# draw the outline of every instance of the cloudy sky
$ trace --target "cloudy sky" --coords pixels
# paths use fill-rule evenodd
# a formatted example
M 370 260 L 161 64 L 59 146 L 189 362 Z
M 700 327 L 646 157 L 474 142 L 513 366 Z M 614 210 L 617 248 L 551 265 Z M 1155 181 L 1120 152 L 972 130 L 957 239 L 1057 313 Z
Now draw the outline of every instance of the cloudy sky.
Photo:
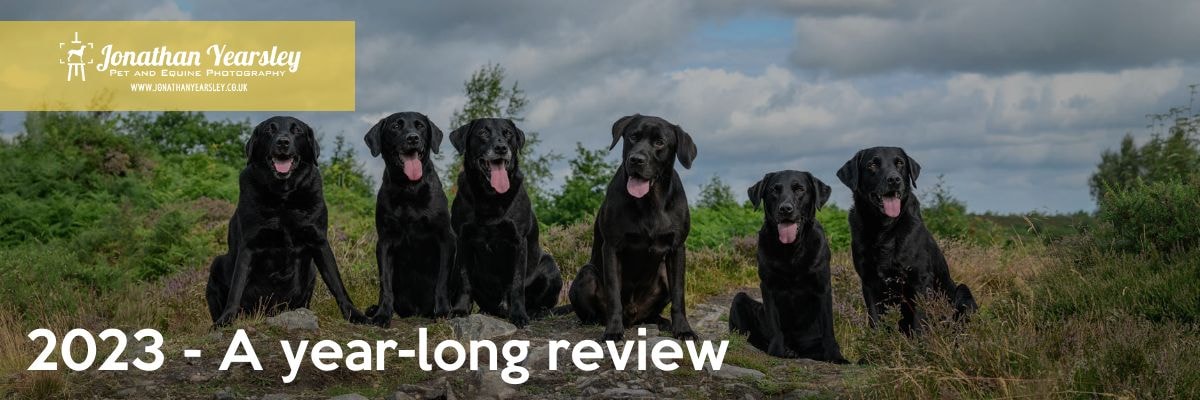
M 620 116 L 639 113 L 661 116 L 684 127 L 695 139 L 700 150 L 694 169 L 682 173 L 694 199 L 698 186 L 717 173 L 740 195 L 765 172 L 783 169 L 809 170 L 835 188 L 834 202 L 846 205 L 850 196 L 834 172 L 860 148 L 879 145 L 902 146 L 924 166 L 920 188 L 928 188 L 939 174 L 972 211 L 1071 211 L 1093 209 L 1086 182 L 1104 149 L 1114 147 L 1126 131 L 1145 136 L 1146 115 L 1189 103 L 1188 85 L 1200 82 L 1199 3 L 1187 1 L 1051 0 L 974 1 L 962 0 L 588 1 L 371 2 L 122 0 L 13 3 L 0 0 L 0 20 L 357 20 L 357 111 L 352 113 L 296 113 L 330 138 L 344 132 L 366 159 L 370 157 L 359 137 L 381 116 L 400 110 L 423 111 L 448 133 L 450 114 L 464 102 L 461 82 L 483 63 L 498 62 L 527 92 L 530 103 L 523 129 L 542 133 L 544 150 L 570 155 L 576 141 L 591 149 L 607 146 L 611 124 Z M 0 132 L 19 132 L 22 113 L 0 113 Z M 221 117 L 257 120 L 274 113 L 209 113 Z M 567 173 L 565 162 L 556 166 L 556 183 Z M 378 174 L 383 164 L 371 159 L 369 169 Z

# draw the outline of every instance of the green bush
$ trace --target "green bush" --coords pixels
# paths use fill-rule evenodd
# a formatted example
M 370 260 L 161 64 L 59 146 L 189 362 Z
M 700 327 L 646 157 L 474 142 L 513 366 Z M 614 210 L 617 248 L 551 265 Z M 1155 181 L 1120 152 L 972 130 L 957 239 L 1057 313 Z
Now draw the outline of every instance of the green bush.
M 716 207 L 699 207 L 691 209 L 691 229 L 687 243 L 688 249 L 713 248 L 721 248 L 731 246 L 734 239 L 744 237 L 757 237 L 757 233 L 763 224 L 763 211 L 744 204 L 744 206 Z M 850 237 L 847 212 L 838 208 L 834 205 L 829 205 L 817 211 L 817 220 L 822 224 L 830 244 L 833 252 L 850 248 Z
M 1200 243 L 1200 201 L 1200 178 L 1187 183 L 1179 181 L 1144 183 L 1135 184 L 1123 190 L 1109 191 L 1100 204 L 1099 219 L 1107 225 L 1100 232 L 1100 237 L 1107 240 L 1116 248 L 1130 252 L 1151 251 L 1169 253 L 1184 249 L 1193 249 Z

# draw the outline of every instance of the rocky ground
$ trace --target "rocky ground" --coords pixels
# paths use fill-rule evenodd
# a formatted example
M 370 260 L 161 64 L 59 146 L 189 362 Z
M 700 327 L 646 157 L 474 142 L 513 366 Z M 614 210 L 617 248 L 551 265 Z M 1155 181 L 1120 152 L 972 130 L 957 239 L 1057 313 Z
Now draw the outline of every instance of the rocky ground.
M 557 371 L 548 371 L 548 339 L 577 341 L 599 338 L 601 326 L 581 326 L 573 315 L 545 318 L 520 331 L 505 321 L 480 315 L 448 320 L 395 324 L 388 329 L 348 325 L 340 321 L 321 320 L 308 310 L 298 310 L 270 318 L 247 321 L 227 330 L 213 332 L 202 338 L 183 338 L 166 346 L 167 364 L 156 372 L 91 372 L 80 376 L 88 390 L 76 396 L 90 398 L 146 398 L 281 399 L 426 399 L 527 398 L 550 399 L 585 398 L 719 398 L 723 399 L 818 398 L 837 396 L 841 384 L 861 372 L 862 367 L 833 365 L 807 360 L 780 360 L 769 358 L 728 333 L 725 316 L 732 293 L 689 307 L 689 319 L 702 340 L 730 340 L 730 346 L 721 369 L 694 371 L 689 360 L 681 360 L 679 369 L 667 373 L 651 367 L 646 371 L 636 371 L 633 360 L 625 372 L 614 369 L 610 361 L 602 361 L 600 369 L 588 372 L 577 369 L 564 349 L 560 354 Z M 278 340 L 331 339 L 343 344 L 354 339 L 374 340 L 392 337 L 403 345 L 415 343 L 417 325 L 429 328 L 432 344 L 445 338 L 494 340 L 498 345 L 509 339 L 530 340 L 530 351 L 523 365 L 531 371 L 530 379 L 522 385 L 510 385 L 502 381 L 499 371 L 469 371 L 466 367 L 453 372 L 424 372 L 414 365 L 388 361 L 389 372 L 316 371 L 307 357 L 295 382 L 282 384 L 279 377 L 289 371 Z M 246 329 L 263 364 L 263 371 L 256 371 L 246 365 L 238 365 L 225 372 L 217 368 L 236 328 Z M 653 326 L 641 326 L 647 329 L 647 349 L 660 340 L 673 340 Z M 207 356 L 201 359 L 185 359 L 173 351 L 184 348 L 202 348 Z M 626 339 L 636 339 L 636 327 L 628 329 Z M 141 354 L 130 352 L 126 357 L 131 360 Z

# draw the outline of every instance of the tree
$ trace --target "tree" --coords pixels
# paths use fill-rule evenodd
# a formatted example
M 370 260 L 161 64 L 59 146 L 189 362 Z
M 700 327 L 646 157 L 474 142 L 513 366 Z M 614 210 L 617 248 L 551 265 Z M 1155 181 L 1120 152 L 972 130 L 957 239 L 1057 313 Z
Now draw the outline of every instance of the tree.
M 1147 183 L 1186 180 L 1200 173 L 1200 150 L 1198 131 L 1200 127 L 1200 114 L 1195 114 L 1190 105 L 1185 107 L 1173 107 L 1167 113 L 1150 115 L 1151 122 L 1147 127 L 1150 132 L 1150 139 L 1141 146 L 1137 145 L 1132 134 L 1125 134 L 1118 151 L 1105 151 L 1095 173 L 1089 179 L 1090 192 L 1100 205 L 1110 191 L 1120 191 L 1140 182 Z M 1194 99 L 1196 86 L 1192 87 Z
M 548 207 L 537 210 L 542 222 L 549 225 L 569 225 L 592 217 L 603 201 L 607 185 L 616 170 L 616 166 L 605 161 L 606 149 L 588 150 L 577 142 L 574 158 L 568 161 L 571 167 L 571 172 L 560 193 L 554 195 Z
M 202 112 L 194 112 L 166 111 L 155 115 L 144 113 L 131 113 L 117 116 L 122 130 L 140 142 L 153 147 L 163 154 L 207 154 L 227 164 L 238 166 L 245 162 L 243 145 L 251 129 L 249 121 L 233 122 L 228 120 L 218 121 L 209 121 Z
M 375 185 L 372 179 L 367 175 L 364 167 L 356 158 L 354 149 L 346 144 L 344 135 L 339 133 L 334 142 L 334 148 L 329 161 L 320 165 L 323 180 L 329 185 L 347 189 L 354 193 L 370 198 L 374 192 Z
M 510 87 L 505 85 L 505 69 L 498 64 L 489 63 L 474 72 L 464 85 L 467 102 L 462 108 L 453 112 L 449 129 L 455 129 L 479 118 L 506 118 L 516 122 L 524 121 L 522 113 L 529 102 L 515 80 Z M 552 152 L 535 155 L 534 150 L 541 141 L 538 132 L 526 132 L 525 144 L 519 154 L 519 161 L 525 178 L 524 183 L 535 206 L 544 206 L 548 201 L 548 194 L 541 186 L 551 178 L 550 164 L 562 158 Z M 458 155 L 446 170 L 443 178 L 452 194 L 457 191 L 455 178 L 462 168 L 462 156 Z
M 703 208 L 712 208 L 737 207 L 731 187 L 723 182 L 715 173 L 710 179 L 708 183 L 701 185 L 700 197 L 696 206 Z

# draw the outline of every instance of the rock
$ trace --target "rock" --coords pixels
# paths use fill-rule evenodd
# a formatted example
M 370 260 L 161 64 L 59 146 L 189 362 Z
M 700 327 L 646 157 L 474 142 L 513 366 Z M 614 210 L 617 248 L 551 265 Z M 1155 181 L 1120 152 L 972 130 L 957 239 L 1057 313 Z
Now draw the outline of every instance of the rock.
M 356 393 L 351 393 L 349 394 L 345 394 L 333 397 L 328 400 L 369 400 L 368 398 L 360 394 Z
M 290 395 L 286 394 L 268 394 L 263 396 L 258 400 L 291 400 L 295 398 Z
M 483 370 L 473 372 L 468 391 L 471 398 L 481 398 L 505 400 L 510 399 L 516 396 L 517 392 L 514 386 L 504 382 L 499 371 L 493 371 Z
M 438 378 L 419 385 L 405 384 L 400 386 L 397 392 L 393 393 L 391 399 L 396 400 L 410 400 L 408 399 L 423 400 L 439 399 L 450 400 L 457 400 L 452 387 L 445 377 Z
M 266 323 L 271 326 L 280 327 L 290 331 L 293 330 L 302 330 L 315 331 L 319 328 L 316 315 L 310 310 L 303 308 L 287 311 L 266 319 Z
M 473 314 L 467 317 L 453 318 L 448 321 L 452 328 L 456 339 L 460 341 L 481 340 L 510 335 L 516 332 L 517 328 L 512 324 L 506 321 L 480 314 Z
M 530 349 L 527 357 L 519 364 L 532 372 L 537 371 L 546 371 L 549 367 L 549 355 L 550 353 L 548 345 L 541 345 Z M 563 367 L 563 358 L 561 353 L 558 362 L 560 371 Z
M 709 365 L 705 365 L 704 369 L 709 372 L 712 376 L 723 379 L 739 379 L 748 378 L 756 380 L 765 378 L 765 374 L 759 371 L 727 364 L 724 364 L 719 371 L 711 369 Z
M 617 399 L 642 398 L 657 398 L 654 393 L 644 389 L 613 388 L 601 392 L 598 397 L 602 398 Z
M 232 400 L 237 399 L 233 391 L 230 387 L 226 387 L 220 390 L 219 390 L 213 394 L 213 400 Z

